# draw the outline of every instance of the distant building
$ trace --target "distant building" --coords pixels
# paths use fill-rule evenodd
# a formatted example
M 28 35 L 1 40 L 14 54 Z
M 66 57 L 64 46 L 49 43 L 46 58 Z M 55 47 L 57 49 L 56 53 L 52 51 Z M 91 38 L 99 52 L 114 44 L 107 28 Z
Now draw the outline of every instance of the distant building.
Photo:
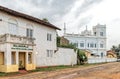
M 76 47 L 80 48 L 78 49 L 86 50 L 90 52 L 91 52 L 92 57 L 93 56 L 100 57 L 105 57 L 106 55 L 106 25 L 102 25 L 98 24 L 97 25 L 93 27 L 93 32 L 88 30 L 87 31 L 87 27 L 86 30 L 82 31 L 81 34 L 72 34 L 64 33 L 64 37 L 68 39 L 70 43 L 72 43 L 76 45 Z
M 110 58 L 117 58 L 117 56 L 115 52 L 116 51 L 108 50 L 107 53 L 107 57 Z
M 68 45 L 69 44 L 69 40 L 63 37 L 63 36 L 61 37 L 60 38 L 60 45 Z

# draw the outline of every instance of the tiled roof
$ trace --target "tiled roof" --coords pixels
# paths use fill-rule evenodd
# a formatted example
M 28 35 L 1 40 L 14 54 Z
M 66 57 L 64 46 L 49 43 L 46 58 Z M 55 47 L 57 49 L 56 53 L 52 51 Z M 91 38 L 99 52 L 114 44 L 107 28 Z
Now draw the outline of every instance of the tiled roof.
M 9 14 L 16 16 L 21 17 L 25 19 L 33 21 L 38 23 L 42 25 L 44 25 L 48 27 L 50 27 L 56 29 L 61 30 L 61 29 L 52 24 L 48 22 L 46 22 L 35 17 L 22 13 L 15 11 L 5 7 L 1 6 L 0 7 L 0 11 L 3 11 Z

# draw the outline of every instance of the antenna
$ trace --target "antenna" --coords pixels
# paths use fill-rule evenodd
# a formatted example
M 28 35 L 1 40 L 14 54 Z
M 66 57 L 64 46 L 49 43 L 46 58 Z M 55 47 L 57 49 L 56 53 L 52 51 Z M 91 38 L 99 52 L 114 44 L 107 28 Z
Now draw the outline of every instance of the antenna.
M 64 30 L 63 28 L 64 32 L 64 36 L 66 33 L 66 23 L 64 23 Z

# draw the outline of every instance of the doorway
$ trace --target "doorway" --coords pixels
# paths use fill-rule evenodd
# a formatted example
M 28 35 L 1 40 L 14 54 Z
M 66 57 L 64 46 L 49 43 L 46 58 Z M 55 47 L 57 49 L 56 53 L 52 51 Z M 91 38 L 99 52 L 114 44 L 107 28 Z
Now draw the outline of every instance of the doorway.
M 19 70 L 25 69 L 25 52 L 19 52 Z

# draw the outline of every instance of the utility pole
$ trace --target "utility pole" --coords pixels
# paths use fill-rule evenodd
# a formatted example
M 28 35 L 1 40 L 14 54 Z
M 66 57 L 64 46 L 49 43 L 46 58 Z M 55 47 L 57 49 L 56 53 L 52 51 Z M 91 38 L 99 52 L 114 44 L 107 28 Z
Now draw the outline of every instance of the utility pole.
M 64 30 L 63 28 L 64 32 L 64 37 L 66 33 L 66 23 L 64 23 Z

